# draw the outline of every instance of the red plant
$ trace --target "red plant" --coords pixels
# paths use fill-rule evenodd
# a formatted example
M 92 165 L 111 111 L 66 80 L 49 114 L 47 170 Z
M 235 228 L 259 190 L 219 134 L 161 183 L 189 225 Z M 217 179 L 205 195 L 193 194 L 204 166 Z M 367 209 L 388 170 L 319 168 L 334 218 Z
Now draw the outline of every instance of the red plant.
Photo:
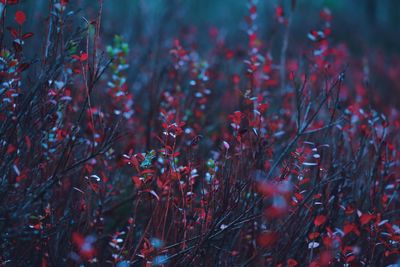
M 398 58 L 386 62 L 377 55 L 373 64 L 367 55 L 360 57 L 348 45 L 335 43 L 335 13 L 326 8 L 314 14 L 318 21 L 311 30 L 295 23 L 303 11 L 301 2 L 280 1 L 265 8 L 273 8 L 272 21 L 267 28 L 263 26 L 265 11 L 255 0 L 249 0 L 243 27 L 247 34 L 229 33 L 222 27 L 210 25 L 204 38 L 201 30 L 188 24 L 192 18 L 186 17 L 182 1 L 172 0 L 166 5 L 160 3 L 161 16 L 148 16 L 154 6 L 146 1 L 137 1 L 135 22 L 125 29 L 118 27 L 122 14 L 117 21 L 110 20 L 101 0 L 81 14 L 76 1 L 49 1 L 48 12 L 21 11 L 29 3 L 1 0 L 0 24 L 0 159 L 0 266 L 22 266 L 107 265 L 120 266 L 392 266 L 398 263 L 400 255 L 399 201 L 400 145 L 399 141 L 400 115 L 393 96 L 385 97 L 385 84 L 397 84 L 400 71 Z M 385 82 L 370 87 L 375 76 Z M 111 39 L 110 25 L 120 33 Z M 364 50 L 375 51 L 366 44 Z M 41 20 L 34 25 L 33 18 Z

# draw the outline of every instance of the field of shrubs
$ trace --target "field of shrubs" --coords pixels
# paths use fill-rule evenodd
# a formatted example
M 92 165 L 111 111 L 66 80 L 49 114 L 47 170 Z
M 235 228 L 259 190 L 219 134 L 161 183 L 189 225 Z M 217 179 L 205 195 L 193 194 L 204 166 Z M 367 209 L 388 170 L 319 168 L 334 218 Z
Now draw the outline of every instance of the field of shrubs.
M 394 267 L 400 265 L 400 63 L 398 40 L 382 26 L 362 24 L 355 4 L 350 1 L 324 1 L 292 1 L 220 0 L 203 2 L 175 0 L 164 1 L 54 0 L 0 0 L 0 266 L 283 266 L 375 266 Z M 354 24 L 345 16 L 354 12 Z

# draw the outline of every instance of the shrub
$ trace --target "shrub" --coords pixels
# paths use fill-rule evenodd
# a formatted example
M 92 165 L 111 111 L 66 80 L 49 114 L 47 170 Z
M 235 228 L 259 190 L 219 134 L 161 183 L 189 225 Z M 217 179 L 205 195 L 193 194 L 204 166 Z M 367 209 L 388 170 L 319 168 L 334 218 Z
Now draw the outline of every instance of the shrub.
M 211 27 L 206 43 L 198 46 L 196 30 L 185 28 L 174 37 L 168 21 L 177 20 L 178 1 L 171 1 L 160 21 L 164 23 L 149 38 L 146 33 L 133 44 L 121 35 L 102 37 L 103 2 L 98 0 L 98 10 L 89 19 L 79 20 L 79 10 L 68 1 L 51 1 L 43 37 L 27 30 L 32 18 L 19 8 L 19 1 L 0 2 L 2 12 L 0 114 L 0 192 L 1 263 L 5 266 L 63 266 L 67 265 L 158 266 L 388 266 L 399 261 L 399 111 L 390 100 L 380 99 L 369 87 L 370 63 L 353 55 L 345 45 L 332 42 L 332 14 L 328 8 L 321 11 L 319 24 L 308 32 L 307 47 L 297 47 L 290 39 L 294 13 L 298 11 L 295 0 L 289 6 L 277 5 L 272 23 L 282 38 L 279 48 L 270 40 L 264 40 L 258 27 L 259 10 L 255 1 L 249 1 L 245 21 L 246 35 L 236 34 L 242 45 L 229 40 L 218 27 Z

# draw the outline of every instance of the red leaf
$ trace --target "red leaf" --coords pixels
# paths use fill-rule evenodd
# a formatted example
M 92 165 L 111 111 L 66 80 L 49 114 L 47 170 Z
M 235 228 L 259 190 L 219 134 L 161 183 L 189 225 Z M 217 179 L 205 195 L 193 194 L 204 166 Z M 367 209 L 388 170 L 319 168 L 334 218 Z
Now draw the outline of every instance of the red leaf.
M 45 257 L 42 257 L 41 267 L 47 267 L 48 266 L 47 261 Z
M 32 32 L 27 32 L 29 33 L 25 33 L 22 37 L 22 39 L 25 39 L 23 40 L 30 38 L 34 35 Z
M 21 26 L 25 23 L 26 20 L 26 16 L 24 12 L 22 11 L 17 11 L 15 15 L 15 19 L 17 23 Z
M 0 2 L 4 4 L 11 5 L 13 5 L 18 4 L 19 0 L 1 0 Z
M 136 176 L 132 176 L 131 178 L 133 183 L 134 183 L 136 187 L 140 187 L 142 184 L 142 180 L 141 182 L 140 177 Z
M 137 172 L 140 172 L 140 166 L 139 162 L 135 156 L 132 156 L 128 161 L 128 163 L 133 165 L 134 169 L 135 168 Z
M 18 31 L 16 29 L 9 27 L 7 27 L 7 28 L 10 32 L 12 36 L 14 39 L 18 38 Z
M 90 236 L 85 237 L 81 234 L 77 232 L 73 232 L 72 237 L 72 241 L 75 246 L 79 249 L 79 253 L 83 258 L 88 260 L 92 259 L 95 255 L 96 253 L 95 249 L 93 245 L 96 239 L 94 237 Z
M 357 226 L 353 223 L 348 223 L 344 225 L 343 230 L 343 231 L 346 235 L 352 232 L 359 236 L 360 235 L 360 231 L 359 231 Z
M 361 225 L 364 225 L 368 223 L 375 218 L 375 216 L 371 214 L 363 214 L 360 218 Z
M 18 60 L 13 60 L 9 62 L 8 66 L 9 68 L 12 67 L 16 66 L 18 62 L 16 61 Z
M 18 66 L 17 71 L 17 72 L 21 73 L 22 72 L 29 68 L 30 65 L 27 63 L 22 63 Z
M 279 197 L 277 197 L 279 203 L 282 199 L 282 205 L 278 204 L 279 205 L 273 205 L 266 209 L 264 213 L 267 218 L 270 219 L 280 218 L 286 216 L 288 212 L 288 208 L 287 204 L 285 200 Z
M 72 235 L 72 240 L 75 245 L 79 247 L 83 246 L 84 242 L 84 236 L 79 233 L 75 232 Z
M 309 234 L 308 237 L 310 240 L 313 240 L 317 238 L 318 236 L 319 238 L 320 233 L 316 232 L 313 232 Z
M 278 238 L 278 233 L 270 231 L 264 231 L 259 235 L 257 239 L 257 243 L 262 247 L 270 247 L 275 244 Z
M 315 226 L 319 226 L 325 223 L 326 221 L 326 216 L 322 215 L 318 215 L 315 219 L 314 222 Z
M 348 204 L 345 208 L 345 213 L 346 215 L 350 215 L 355 212 L 355 208 L 349 205 Z
M 71 57 L 74 59 L 78 60 L 82 62 L 86 61 L 88 59 L 88 55 L 87 53 L 83 53 L 79 55 L 72 55 Z
M 87 60 L 88 58 L 88 54 L 86 53 L 82 53 L 80 57 L 80 61 L 83 62 Z
M 276 16 L 279 17 L 283 17 L 284 15 L 284 11 L 282 7 L 283 6 L 277 6 L 275 10 Z
M 30 136 L 25 136 L 25 142 L 27 146 L 27 148 L 29 151 L 32 145 L 31 141 L 29 137 Z
M 27 175 L 25 174 L 20 174 L 22 175 L 18 175 L 16 178 L 16 182 L 18 183 L 22 181 L 27 178 Z
M 254 5 L 252 6 L 251 6 L 249 11 L 250 11 L 251 14 L 255 14 L 257 11 L 257 9 L 255 5 Z
M 240 80 L 240 76 L 236 74 L 235 73 L 232 77 L 232 80 L 234 84 L 239 84 Z
M 9 144 L 7 148 L 7 149 L 6 153 L 9 154 L 15 152 L 17 150 L 15 146 L 11 144 Z
M 73 59 L 80 60 L 80 57 L 77 55 L 73 55 L 71 56 Z
M 288 259 L 287 262 L 288 267 L 294 267 L 298 265 L 298 262 L 296 260 L 292 259 Z

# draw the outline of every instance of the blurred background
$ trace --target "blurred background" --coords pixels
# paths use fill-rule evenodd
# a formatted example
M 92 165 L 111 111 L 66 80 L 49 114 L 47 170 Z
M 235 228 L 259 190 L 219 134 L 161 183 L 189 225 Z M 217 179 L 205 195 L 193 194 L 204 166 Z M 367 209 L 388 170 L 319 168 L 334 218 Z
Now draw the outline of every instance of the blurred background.
M 230 0 L 122 0 L 116 1 L 104 0 L 103 29 L 105 34 L 111 35 L 118 34 L 125 35 L 131 42 L 143 35 L 152 35 L 156 29 L 161 24 L 165 26 L 172 24 L 171 31 L 177 33 L 185 27 L 195 27 L 199 33 L 206 33 L 209 27 L 214 26 L 224 31 L 228 35 L 237 35 L 239 30 L 244 28 L 244 17 L 247 13 L 246 5 L 248 1 Z M 356 52 L 360 52 L 360 47 L 369 46 L 381 48 L 389 52 L 399 52 L 400 1 L 395 0 L 296 0 L 297 8 L 293 15 L 294 37 L 304 35 L 317 24 L 319 11 L 326 7 L 332 11 L 333 17 L 333 39 L 337 42 L 344 41 L 350 45 Z M 258 19 L 261 32 L 267 33 L 272 27 L 271 18 L 277 5 L 290 6 L 291 0 L 274 0 L 272 1 L 259 1 Z M 49 4 L 49 0 L 22 0 L 21 4 L 24 10 L 34 18 L 33 28 L 40 26 L 40 20 L 47 16 L 46 10 Z M 70 6 L 76 10 L 84 10 L 85 14 L 81 12 L 81 16 L 88 18 L 97 14 L 98 0 L 69 0 Z
M 400 96 L 400 61 L 400 0 L 273 0 L 269 1 L 258 1 L 257 19 L 258 33 L 260 40 L 268 44 L 270 52 L 277 59 L 281 48 L 285 26 L 276 22 L 276 7 L 283 6 L 284 17 L 293 16 L 289 40 L 288 57 L 301 54 L 310 44 L 307 34 L 312 30 L 320 28 L 322 23 L 319 14 L 325 7 L 332 11 L 332 30 L 331 41 L 333 45 L 345 44 L 353 59 L 365 60 L 369 62 L 371 75 L 370 86 L 382 92 L 383 97 L 389 99 L 394 90 Z M 104 48 L 111 43 L 115 35 L 122 35 L 130 47 L 130 70 L 132 74 L 128 78 L 135 91 L 135 83 L 139 88 L 141 82 L 138 73 L 146 71 L 141 68 L 146 64 L 157 64 L 165 59 L 174 39 L 185 39 L 186 44 L 195 45 L 203 56 L 213 49 L 215 43 L 211 43 L 212 35 L 217 30 L 220 41 L 234 48 L 247 46 L 245 15 L 248 15 L 248 0 L 107 0 L 103 0 L 102 43 Z M 45 24 L 51 0 L 21 0 L 20 5 L 11 9 L 19 8 L 26 11 L 29 20 L 33 22 L 28 24 L 25 29 L 35 33 L 35 38 L 45 38 Z M 76 26 L 85 27 L 85 19 L 90 20 L 96 19 L 100 0 L 69 0 L 68 11 L 73 11 L 81 20 L 74 18 L 70 22 Z M 389 100 L 400 106 L 400 97 Z M 39 47 L 31 50 L 32 56 L 38 55 Z M 7 16 L 8 24 L 13 24 L 13 16 Z M 294 12 L 290 12 L 292 3 L 297 4 Z

